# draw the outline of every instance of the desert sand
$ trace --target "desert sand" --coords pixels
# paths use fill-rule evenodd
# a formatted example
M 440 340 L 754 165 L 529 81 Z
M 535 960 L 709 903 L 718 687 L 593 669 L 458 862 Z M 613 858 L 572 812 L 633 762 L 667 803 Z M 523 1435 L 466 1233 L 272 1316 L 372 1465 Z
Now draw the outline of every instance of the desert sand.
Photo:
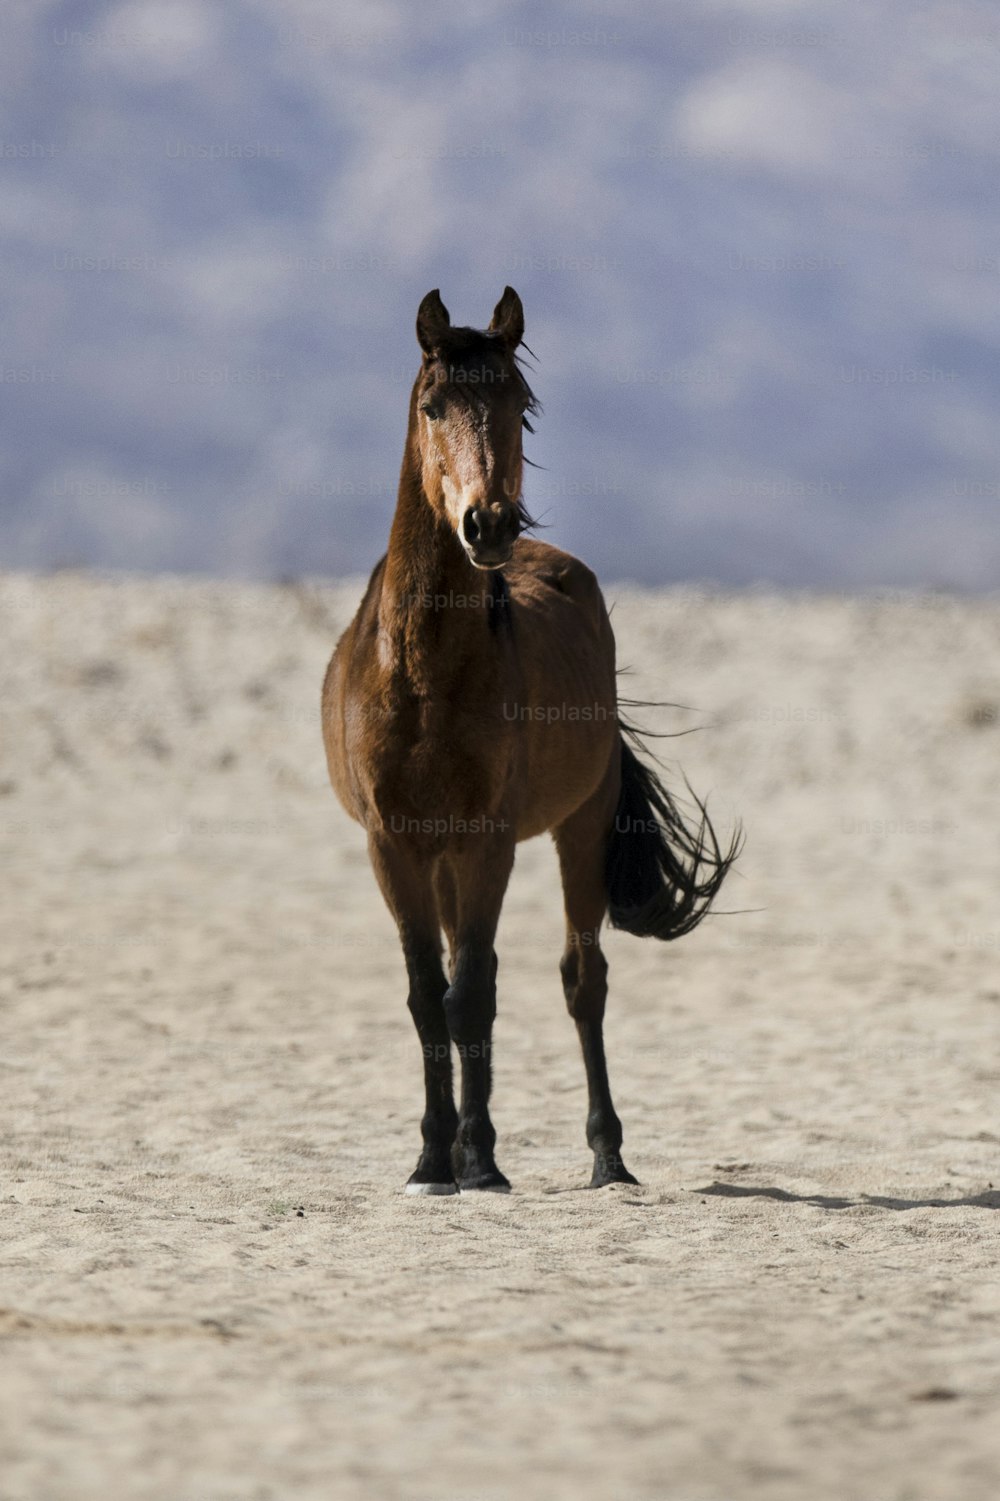
M 521 846 L 501 926 L 494 1116 L 512 1195 L 414 1199 L 401 1191 L 419 1149 L 420 1065 L 396 937 L 369 870 L 362 832 L 342 814 L 327 784 L 317 716 L 322 670 L 358 599 L 360 583 L 264 585 L 66 574 L 0 579 L 3 1090 L 0 1497 L 5 1501 L 272 1501 L 363 1497 L 468 1501 L 993 1501 L 1000 1492 L 1000 882 L 1000 600 L 898 594 L 867 598 L 607 587 L 629 694 L 690 706 L 640 714 L 654 729 L 698 732 L 657 743 L 676 786 L 683 768 L 723 829 L 742 818 L 748 843 L 721 914 L 672 946 L 610 934 L 609 1058 L 628 1162 L 642 1184 L 589 1193 L 583 1070 L 560 990 L 561 906 L 554 855 L 547 839 Z

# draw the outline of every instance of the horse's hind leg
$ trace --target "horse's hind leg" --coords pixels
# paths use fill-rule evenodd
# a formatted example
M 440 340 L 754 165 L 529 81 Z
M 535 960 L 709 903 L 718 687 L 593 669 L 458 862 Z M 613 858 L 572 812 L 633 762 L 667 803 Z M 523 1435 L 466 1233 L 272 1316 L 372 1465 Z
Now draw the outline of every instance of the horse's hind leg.
M 567 1006 L 580 1038 L 588 1085 L 587 1141 L 595 1155 L 591 1187 L 601 1187 L 613 1182 L 637 1183 L 621 1159 L 622 1127 L 612 1102 L 603 1041 L 603 1021 L 607 992 L 607 962 L 599 945 L 599 932 L 607 907 L 604 871 L 604 855 L 610 818 L 604 788 L 553 832 L 562 874 L 568 940 L 560 966 Z
M 372 864 L 389 909 L 397 921 L 409 982 L 408 1004 L 422 1047 L 426 1104 L 421 1126 L 424 1145 L 418 1163 L 405 1188 L 409 1194 L 451 1194 L 457 1191 L 451 1163 L 451 1152 L 457 1126 L 457 1114 L 454 1103 L 450 1038 L 443 1004 L 447 983 L 441 963 L 439 922 L 428 873 L 407 849 L 384 839 L 370 839 Z

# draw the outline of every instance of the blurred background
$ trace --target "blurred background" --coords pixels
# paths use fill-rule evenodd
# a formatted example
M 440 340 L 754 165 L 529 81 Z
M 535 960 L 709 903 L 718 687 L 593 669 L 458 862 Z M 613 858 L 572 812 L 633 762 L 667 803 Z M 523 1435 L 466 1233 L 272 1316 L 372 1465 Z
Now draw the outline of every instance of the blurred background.
M 653 584 L 690 579 L 830 588 L 994 588 L 1000 554 L 998 130 L 1000 15 L 993 5 L 689 0 L 670 6 L 368 0 L 352 9 L 311 0 L 4 0 L 0 155 L 4 288 L 0 325 L 2 408 L 0 554 L 4 567 L 94 566 L 269 578 L 368 571 L 386 545 L 417 351 L 412 324 L 421 295 L 439 286 L 455 322 L 485 325 L 506 282 L 522 294 L 544 416 L 528 446 L 527 501 L 553 541 L 582 553 L 604 578 Z

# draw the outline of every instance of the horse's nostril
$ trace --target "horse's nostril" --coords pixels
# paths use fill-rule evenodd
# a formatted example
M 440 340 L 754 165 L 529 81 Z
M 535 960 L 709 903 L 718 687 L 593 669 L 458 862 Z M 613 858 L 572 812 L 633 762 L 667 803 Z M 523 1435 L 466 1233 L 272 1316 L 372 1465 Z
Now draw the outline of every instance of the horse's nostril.
M 470 507 L 465 513 L 463 519 L 463 536 L 468 543 L 473 544 L 480 540 L 482 532 L 476 512 Z

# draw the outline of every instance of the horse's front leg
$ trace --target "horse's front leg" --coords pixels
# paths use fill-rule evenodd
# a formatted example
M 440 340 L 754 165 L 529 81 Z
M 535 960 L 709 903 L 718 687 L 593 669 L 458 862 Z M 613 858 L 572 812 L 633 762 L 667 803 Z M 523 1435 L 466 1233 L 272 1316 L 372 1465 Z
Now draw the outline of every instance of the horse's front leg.
M 408 1006 L 414 1021 L 422 1049 L 425 1087 L 425 1110 L 421 1124 L 424 1145 L 416 1167 L 406 1185 L 407 1193 L 440 1195 L 458 1192 L 450 1158 L 458 1120 L 454 1102 L 450 1037 L 443 1004 L 447 985 L 441 961 L 439 919 L 432 893 L 431 873 L 413 850 L 400 842 L 373 835 L 369 842 L 373 867 L 387 904 L 397 923 L 409 980 Z
M 477 833 L 465 835 L 445 856 L 454 904 L 446 926 L 454 932 L 452 979 L 443 1001 L 448 1030 L 461 1062 L 461 1088 L 458 1126 L 452 1150 L 452 1166 L 461 1191 L 509 1192 L 510 1183 L 496 1165 L 494 1154 L 496 1135 L 489 1113 L 492 1072 L 492 1031 L 495 1018 L 497 963 L 493 945 L 501 908 L 514 857 L 513 831 L 508 838 Z

